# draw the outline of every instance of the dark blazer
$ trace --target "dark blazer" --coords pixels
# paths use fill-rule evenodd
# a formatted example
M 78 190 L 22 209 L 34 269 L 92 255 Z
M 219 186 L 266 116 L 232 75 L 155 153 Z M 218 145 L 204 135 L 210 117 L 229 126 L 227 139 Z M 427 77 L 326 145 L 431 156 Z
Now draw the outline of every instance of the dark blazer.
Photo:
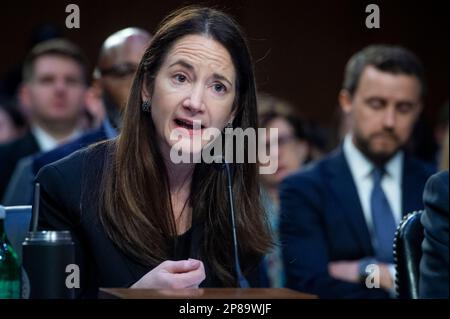
M 56 161 L 65 157 L 78 150 L 87 146 L 107 139 L 107 136 L 103 126 L 91 131 L 68 143 L 62 145 L 48 152 L 37 154 L 34 156 L 32 165 L 33 165 L 32 169 L 35 176 L 43 166 Z
M 40 149 L 35 138 L 31 132 L 27 132 L 24 136 L 9 143 L 0 146 L 0 199 L 2 198 L 17 163 L 21 159 L 25 157 L 40 151 Z
M 25 205 L 32 204 L 34 189 L 34 179 L 39 169 L 48 164 L 56 161 L 78 150 L 87 146 L 107 139 L 107 135 L 102 125 L 100 128 L 91 131 L 70 142 L 61 145 L 47 152 L 38 153 L 24 160 L 19 161 L 11 177 L 2 201 L 4 205 Z
M 424 240 L 422 244 L 422 249 L 423 253 L 420 266 L 419 296 L 422 298 L 449 298 L 449 175 L 448 171 L 444 171 L 432 176 L 426 184 L 423 198 L 425 207 L 425 211 L 421 217 L 421 221 L 424 227 Z
M 56 230 L 70 230 L 76 246 L 76 261 L 80 268 L 81 286 L 78 296 L 95 298 L 99 287 L 127 287 L 134 283 L 156 266 L 142 264 L 122 251 L 110 240 L 100 222 L 95 204 L 98 200 L 98 190 L 100 186 L 102 173 L 107 152 L 107 142 L 99 145 L 78 151 L 63 159 L 43 167 L 38 174 L 36 179 L 41 185 L 41 195 L 39 221 L 39 229 Z M 199 248 L 201 244 L 203 232 L 201 223 L 194 223 L 190 231 L 187 250 L 187 255 L 182 258 L 199 258 Z M 206 278 L 201 287 L 220 287 L 221 285 L 207 264 L 205 264 Z M 251 286 L 258 286 L 261 270 L 258 266 L 247 277 Z
M 355 184 L 352 177 L 350 169 L 341 148 L 340 148 L 322 160 L 287 178 L 282 184 L 280 190 L 281 210 L 280 233 L 283 252 L 283 260 L 286 272 L 287 286 L 301 291 L 316 294 L 323 298 L 383 298 L 388 297 L 388 293 L 381 289 L 367 289 L 365 285 L 346 282 L 332 278 L 328 272 L 328 263 L 332 261 L 353 260 L 374 256 L 374 252 L 368 228 L 365 220 Z M 426 179 L 431 175 L 431 168 L 405 155 L 403 178 L 403 191 L 402 212 L 406 213 L 422 208 L 421 196 Z

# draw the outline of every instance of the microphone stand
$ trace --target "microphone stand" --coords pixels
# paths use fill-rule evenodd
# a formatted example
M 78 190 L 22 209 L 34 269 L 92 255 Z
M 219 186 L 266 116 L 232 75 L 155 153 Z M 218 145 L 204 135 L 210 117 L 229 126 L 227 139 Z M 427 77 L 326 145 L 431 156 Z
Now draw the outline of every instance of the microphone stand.
M 234 251 L 235 267 L 238 283 L 238 288 L 249 288 L 249 284 L 243 274 L 240 266 L 238 250 L 238 243 L 237 239 L 235 219 L 234 204 L 234 199 L 232 189 L 232 176 L 230 168 L 230 165 L 226 162 L 225 157 L 221 159 L 223 166 L 221 167 L 225 167 L 226 171 L 227 179 L 227 185 L 229 206 L 232 224 L 233 241 Z

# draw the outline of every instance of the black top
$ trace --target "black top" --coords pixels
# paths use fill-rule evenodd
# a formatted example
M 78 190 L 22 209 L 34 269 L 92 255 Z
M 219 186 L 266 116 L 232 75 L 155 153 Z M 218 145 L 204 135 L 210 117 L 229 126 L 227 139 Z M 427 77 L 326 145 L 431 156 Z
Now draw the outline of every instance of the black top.
M 98 287 L 128 287 L 137 281 L 155 267 L 142 264 L 119 249 L 107 235 L 100 221 L 95 204 L 98 199 L 97 192 L 100 187 L 102 172 L 105 160 L 107 144 L 101 144 L 94 147 L 78 151 L 63 159 L 42 168 L 36 178 L 41 185 L 41 194 L 39 220 L 39 230 L 70 230 L 76 247 L 76 261 L 80 269 L 80 289 L 77 296 L 93 298 L 97 297 Z M 203 235 L 203 224 L 194 222 L 190 230 L 177 238 L 177 243 L 173 250 L 173 260 L 190 258 L 201 259 L 199 252 Z M 205 262 L 206 279 L 202 282 L 201 287 L 221 287 L 222 283 L 218 279 Z M 258 266 L 246 276 L 252 287 L 258 286 L 261 270 Z

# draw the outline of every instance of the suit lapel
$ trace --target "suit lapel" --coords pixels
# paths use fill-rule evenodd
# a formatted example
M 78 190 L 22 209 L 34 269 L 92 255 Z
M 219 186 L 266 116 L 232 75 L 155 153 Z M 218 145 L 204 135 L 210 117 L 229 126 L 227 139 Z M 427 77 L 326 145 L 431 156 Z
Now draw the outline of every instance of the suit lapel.
M 326 168 L 328 178 L 323 179 L 329 181 L 331 191 L 335 194 L 336 200 L 340 205 L 335 210 L 341 209 L 343 214 L 350 225 L 353 232 L 358 241 L 363 247 L 364 251 L 369 254 L 373 251 L 369 231 L 364 216 L 356 186 L 352 176 L 347 162 L 344 156 L 342 149 L 338 149 L 331 157 Z M 336 213 L 341 213 L 337 211 Z

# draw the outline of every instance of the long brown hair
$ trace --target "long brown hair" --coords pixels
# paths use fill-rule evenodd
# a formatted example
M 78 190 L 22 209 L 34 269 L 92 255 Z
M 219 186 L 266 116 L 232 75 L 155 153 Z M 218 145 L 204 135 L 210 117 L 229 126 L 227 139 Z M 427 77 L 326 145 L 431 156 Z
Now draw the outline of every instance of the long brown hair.
M 168 258 L 169 250 L 177 235 L 171 204 L 167 170 L 158 147 L 155 128 L 150 115 L 141 111 L 142 100 L 141 93 L 145 80 L 151 93 L 156 75 L 167 53 L 175 41 L 188 34 L 201 34 L 218 41 L 229 51 L 237 73 L 237 92 L 233 107 L 235 114 L 233 127 L 257 128 L 256 93 L 252 61 L 246 42 L 237 24 L 227 15 L 214 9 L 190 6 L 176 11 L 167 17 L 159 27 L 137 70 L 125 111 L 121 133 L 116 141 L 110 144 L 110 152 L 102 178 L 100 219 L 108 235 L 122 251 L 145 265 L 155 266 Z M 224 285 L 231 285 L 236 282 L 233 265 L 232 235 L 228 207 L 225 175 L 208 164 L 200 163 L 194 169 L 189 200 L 193 213 L 193 222 L 201 222 L 204 228 L 200 249 L 203 261 L 209 265 Z M 265 216 L 259 202 L 259 187 L 256 163 L 234 164 L 233 190 L 235 195 L 236 221 L 244 272 L 250 270 L 272 244 Z

